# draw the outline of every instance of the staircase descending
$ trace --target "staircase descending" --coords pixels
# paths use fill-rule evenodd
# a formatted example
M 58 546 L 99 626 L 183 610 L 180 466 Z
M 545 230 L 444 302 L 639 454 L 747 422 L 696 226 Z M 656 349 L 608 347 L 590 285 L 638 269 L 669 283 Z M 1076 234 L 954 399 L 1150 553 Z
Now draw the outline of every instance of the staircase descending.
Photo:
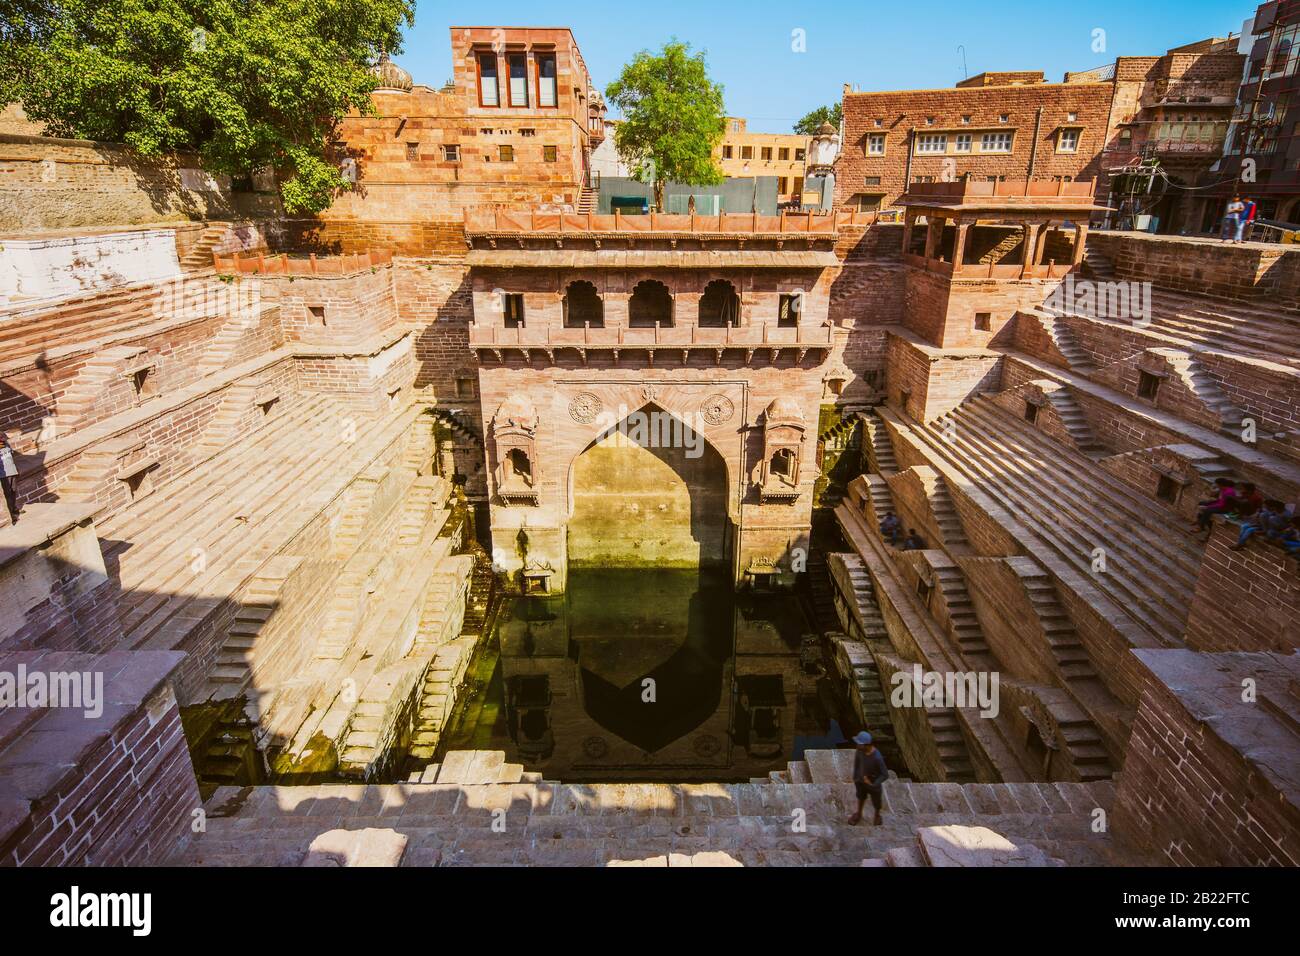
M 1169 522 L 1162 511 L 1134 496 L 1128 486 L 1086 457 L 1038 432 L 983 395 L 965 403 L 947 416 L 911 432 L 937 458 L 943 460 L 1019 520 L 1020 525 L 1113 599 L 1114 603 L 1161 640 L 1178 647 L 1202 556 Z M 1098 573 L 1093 567 L 1099 553 L 1106 560 L 1106 573 Z M 1027 468 L 1036 477 L 1032 483 L 1024 481 Z
M 943 768 L 945 781 L 952 783 L 970 783 L 976 780 L 974 769 L 971 763 L 967 747 L 961 731 L 959 721 L 952 711 L 927 709 L 925 713 L 935 742 L 940 762 Z
M 945 546 L 949 548 L 960 548 L 968 544 L 958 513 L 945 483 L 941 476 L 935 475 L 934 481 L 923 481 L 933 518 L 939 530 Z
M 887 476 L 898 472 L 898 466 L 888 432 L 884 424 L 874 412 L 862 416 L 864 432 L 864 444 L 867 451 L 868 461 L 872 471 L 882 476 Z
M 1089 376 L 1097 371 L 1097 367 L 1090 356 L 1079 344 L 1072 330 L 1063 322 L 1059 316 L 1043 309 L 1034 309 L 1027 313 L 1036 319 L 1055 345 L 1057 350 L 1065 359 L 1070 370 L 1085 377 Z
M 1085 415 L 1070 392 L 1063 387 L 1045 391 L 1048 400 L 1080 452 L 1088 457 L 1095 458 L 1108 454 L 1108 450 L 1096 439 Z
M 186 272 L 193 272 L 214 268 L 214 250 L 228 232 L 231 224 L 227 222 L 212 222 L 204 229 L 195 243 L 180 260 L 181 269 Z
M 1233 404 L 1223 391 L 1215 377 L 1209 373 L 1193 354 L 1176 349 L 1158 348 L 1149 351 L 1162 357 L 1169 365 L 1174 374 L 1210 412 L 1218 418 L 1221 432 L 1232 437 L 1238 437 L 1241 431 L 1242 421 L 1245 415 L 1242 409 Z
M 935 584 L 943 596 L 950 620 L 952 633 L 962 657 L 991 657 L 991 653 L 978 620 L 963 574 L 957 566 L 935 568 Z
M 597 212 L 597 208 L 599 192 L 593 187 L 587 186 L 583 186 L 576 205 L 576 212 L 580 215 L 584 215 Z
M 1082 264 L 1082 272 L 1085 277 L 1102 282 L 1113 282 L 1117 280 L 1118 276 L 1111 260 L 1097 249 L 1086 244 Z

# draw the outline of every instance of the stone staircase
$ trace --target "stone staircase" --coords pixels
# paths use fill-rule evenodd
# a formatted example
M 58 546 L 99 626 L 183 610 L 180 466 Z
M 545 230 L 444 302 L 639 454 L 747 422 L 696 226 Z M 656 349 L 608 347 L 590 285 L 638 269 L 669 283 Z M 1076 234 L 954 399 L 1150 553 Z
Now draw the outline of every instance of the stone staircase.
M 943 596 L 949 617 L 951 632 L 959 650 L 963 657 L 991 657 L 991 653 L 978 620 L 963 574 L 957 566 L 936 567 L 934 571 L 935 585 Z
M 834 588 L 830 580 L 825 554 L 815 549 L 808 557 L 807 566 L 808 596 L 812 609 L 814 622 L 818 630 L 824 633 L 840 629 L 840 624 L 834 602 Z
M 961 521 L 946 485 L 941 476 L 934 473 L 932 479 L 928 477 L 922 480 L 931 512 L 944 544 L 948 548 L 964 548 L 968 543 Z
M 336 415 L 339 408 L 328 397 L 316 395 L 152 494 L 104 520 L 99 528 L 110 573 L 121 583 L 120 619 L 129 645 L 167 648 L 196 625 L 194 616 L 176 617 L 186 607 L 204 614 L 217 607 L 313 515 L 312 503 L 321 508 L 346 485 L 350 477 L 337 467 L 336 449 L 300 440 L 321 418 Z M 376 429 L 360 430 L 363 436 L 351 449 L 352 459 L 363 463 L 400 437 L 407 424 L 403 417 Z
M 256 389 L 251 383 L 240 382 L 232 385 L 225 390 L 217 409 L 207 423 L 196 446 L 197 450 L 204 455 L 214 455 L 236 442 L 240 423 L 251 406 Z
M 1090 355 L 1079 344 L 1073 332 L 1058 316 L 1046 311 L 1038 310 L 1031 310 L 1030 314 L 1038 321 L 1055 345 L 1058 351 L 1065 359 L 1070 370 L 1085 377 L 1091 376 L 1098 370 Z
M 874 473 L 886 477 L 898 471 L 898 466 L 888 431 L 877 415 L 873 412 L 862 415 L 864 442 L 870 467 Z
M 831 634 L 830 639 L 835 650 L 835 661 L 837 669 L 848 685 L 850 702 L 860 723 L 872 733 L 876 745 L 882 752 L 889 766 L 903 766 L 893 728 L 888 698 L 882 683 L 878 667 L 868 645 L 839 634 Z M 788 779 L 798 783 L 797 775 Z
M 115 346 L 103 350 L 87 360 L 56 406 L 56 417 L 60 434 L 66 434 L 75 430 L 83 424 L 98 417 L 105 417 L 102 410 L 106 392 L 112 379 L 122 373 L 131 361 L 147 353 L 145 348 L 138 346 Z
M 710 865 L 780 866 L 1041 865 L 1058 861 L 1075 866 L 1142 865 L 1151 863 L 1092 827 L 1097 809 L 1111 811 L 1116 791 L 1111 783 L 926 784 L 890 779 L 884 786 L 884 823 L 879 827 L 846 823 L 857 802 L 850 782 L 852 751 L 810 751 L 780 773 L 790 778 L 738 784 L 564 784 L 538 780 L 498 752 L 452 752 L 405 784 L 224 787 L 213 793 L 205 804 L 207 828 L 159 862 L 175 865 L 297 866 L 306 861 L 310 846 L 326 831 L 376 829 L 405 838 L 405 850 L 391 861 L 410 867 L 447 865 Z
M 257 573 L 244 592 L 223 644 L 208 675 L 208 683 L 203 696 L 208 699 L 227 700 L 241 696 L 250 686 L 252 675 L 251 665 L 256 652 L 257 638 L 278 607 L 282 588 L 287 577 L 301 562 L 302 558 L 282 557 L 273 560 Z
M 892 493 L 886 481 L 879 475 L 865 475 L 872 510 L 876 519 L 877 525 L 884 516 L 894 510 Z
M 586 215 L 597 211 L 599 192 L 594 187 L 584 186 L 581 189 L 576 206 L 576 212 L 580 215 Z
M 1116 604 L 1163 641 L 1179 643 L 1202 557 L 1156 507 L 1145 503 L 1124 484 L 1088 458 L 1038 432 L 996 404 L 989 396 L 980 396 L 928 426 L 908 430 L 930 455 L 946 462 L 1017 519 L 1025 533 L 1032 534 L 1114 599 Z M 1106 573 L 1093 572 L 1098 547 L 1106 562 Z M 1025 482 L 1026 468 L 1036 476 L 1032 485 Z
M 228 318 L 211 341 L 198 363 L 200 374 L 209 374 L 219 371 L 232 364 L 239 347 L 250 328 L 256 328 L 257 322 L 252 316 L 242 313 Z
M 1178 379 L 1219 421 L 1219 430 L 1230 437 L 1240 437 L 1244 411 L 1232 403 L 1220 386 L 1216 378 L 1208 372 L 1195 356 L 1187 352 L 1174 349 L 1156 348 L 1148 351 L 1161 357 L 1167 362 L 1172 372 Z
M 1097 249 L 1089 246 L 1085 243 L 1084 255 L 1082 262 L 1082 272 L 1085 277 L 1099 282 L 1113 282 L 1119 279 L 1111 260 Z
M 1066 388 L 1058 387 L 1044 390 L 1046 396 L 1080 453 L 1095 458 L 1108 454 L 1108 450 L 1095 437 L 1086 416 L 1074 398 Z
M 214 264 L 214 249 L 225 237 L 232 224 L 225 222 L 212 222 L 204 229 L 194 244 L 180 259 L 182 271 L 193 272 L 212 269 Z
M 1021 580 L 1040 627 L 1061 673 L 1067 681 L 1096 680 L 1098 675 L 1079 637 L 1072 621 L 1059 599 L 1054 581 L 1043 570 L 1034 575 L 1021 574 Z
M 456 702 L 457 690 L 463 679 L 477 643 L 477 638 L 471 633 L 465 634 L 437 651 L 424 676 L 415 727 L 408 755 L 410 761 L 417 763 L 431 761 L 435 755 L 448 719 Z
M 970 783 L 975 781 L 976 777 L 958 719 L 952 711 L 929 709 L 925 709 L 924 713 L 932 734 L 946 781 L 954 783 Z

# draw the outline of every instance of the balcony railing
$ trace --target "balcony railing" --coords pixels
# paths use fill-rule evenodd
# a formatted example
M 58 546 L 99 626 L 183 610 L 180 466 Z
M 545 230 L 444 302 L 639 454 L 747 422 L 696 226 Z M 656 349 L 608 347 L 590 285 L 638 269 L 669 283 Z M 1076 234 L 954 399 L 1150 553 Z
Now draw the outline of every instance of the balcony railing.
M 804 326 L 788 328 L 765 326 L 715 328 L 658 326 L 642 328 L 626 327 L 524 328 L 507 328 L 495 325 L 475 324 L 469 328 L 470 347 L 505 348 L 694 348 L 754 348 L 777 347 L 818 348 L 831 346 L 833 329 L 829 326 Z
M 1012 180 L 993 182 L 963 179 L 952 182 L 914 183 L 908 187 L 907 195 L 909 199 L 923 202 L 929 200 L 944 202 L 991 201 L 1006 201 L 1011 203 L 1032 202 L 1038 200 L 1050 200 L 1054 203 L 1091 204 L 1095 191 L 1095 180 L 1061 181 L 1035 180 Z

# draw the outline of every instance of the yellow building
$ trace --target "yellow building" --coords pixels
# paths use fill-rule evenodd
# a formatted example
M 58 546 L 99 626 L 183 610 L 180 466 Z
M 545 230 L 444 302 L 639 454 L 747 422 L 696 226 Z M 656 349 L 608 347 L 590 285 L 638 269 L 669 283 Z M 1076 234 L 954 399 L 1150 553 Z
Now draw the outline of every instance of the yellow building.
M 752 133 L 747 131 L 745 118 L 727 117 L 725 136 L 714 154 L 724 174 L 733 178 L 772 176 L 778 177 L 778 202 L 802 200 L 805 175 L 805 164 L 810 137 L 793 134 Z M 809 197 L 814 202 L 820 197 Z

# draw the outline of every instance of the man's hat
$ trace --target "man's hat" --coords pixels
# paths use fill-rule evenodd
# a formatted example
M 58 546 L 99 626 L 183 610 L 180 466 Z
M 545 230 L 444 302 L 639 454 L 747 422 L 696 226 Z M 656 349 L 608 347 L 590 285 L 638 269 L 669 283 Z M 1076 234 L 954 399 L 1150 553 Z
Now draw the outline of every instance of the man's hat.
M 856 735 L 853 739 L 854 743 L 861 745 L 866 745 L 871 743 L 873 738 L 871 734 L 864 730 Z

